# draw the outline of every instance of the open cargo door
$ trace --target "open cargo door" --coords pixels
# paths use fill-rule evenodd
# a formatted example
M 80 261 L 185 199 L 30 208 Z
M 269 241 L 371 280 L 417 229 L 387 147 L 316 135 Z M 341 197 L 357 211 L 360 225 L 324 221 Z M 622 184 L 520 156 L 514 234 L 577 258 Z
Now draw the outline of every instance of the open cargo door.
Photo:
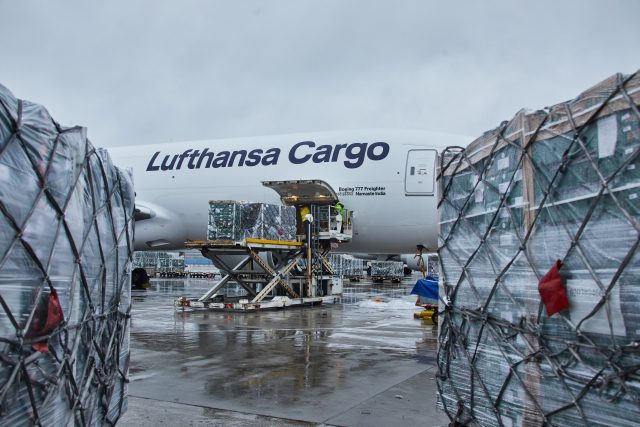
M 293 180 L 289 181 L 263 181 L 262 184 L 266 187 L 271 188 L 279 194 L 284 205 L 335 205 L 339 200 L 337 194 L 329 184 L 321 180 Z

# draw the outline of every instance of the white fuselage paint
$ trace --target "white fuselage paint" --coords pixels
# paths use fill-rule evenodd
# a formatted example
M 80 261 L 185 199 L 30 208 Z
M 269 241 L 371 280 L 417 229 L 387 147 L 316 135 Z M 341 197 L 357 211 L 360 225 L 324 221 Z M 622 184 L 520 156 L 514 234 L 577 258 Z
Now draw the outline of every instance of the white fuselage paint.
M 395 130 L 365 130 L 300 134 L 118 147 L 108 149 L 116 166 L 132 168 L 136 193 L 136 206 L 152 212 L 152 218 L 137 222 L 135 230 L 135 250 L 166 250 L 183 248 L 186 240 L 206 240 L 208 205 L 209 200 L 240 200 L 253 202 L 280 203 L 278 193 L 262 185 L 262 181 L 320 179 L 332 186 L 345 206 L 355 212 L 353 241 L 340 247 L 340 251 L 395 254 L 413 252 L 419 243 L 434 250 L 437 243 L 437 228 L 435 182 L 435 152 L 451 145 L 465 146 L 469 138 L 446 134 Z M 233 165 L 225 164 L 223 151 L 231 152 L 244 150 L 248 153 L 243 165 L 238 155 Z M 214 155 L 201 157 L 205 148 Z M 166 155 L 165 170 L 161 167 Z M 421 193 L 421 185 L 428 190 Z M 214 161 L 206 168 L 209 159 Z

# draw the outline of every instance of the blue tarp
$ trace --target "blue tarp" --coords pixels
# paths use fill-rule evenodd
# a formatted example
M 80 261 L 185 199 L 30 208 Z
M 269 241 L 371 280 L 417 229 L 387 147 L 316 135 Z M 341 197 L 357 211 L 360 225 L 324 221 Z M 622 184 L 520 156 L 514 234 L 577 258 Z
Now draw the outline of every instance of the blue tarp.
M 437 301 L 438 297 L 438 280 L 432 276 L 428 276 L 424 279 L 419 279 L 410 294 L 415 294 L 423 297 L 433 299 Z

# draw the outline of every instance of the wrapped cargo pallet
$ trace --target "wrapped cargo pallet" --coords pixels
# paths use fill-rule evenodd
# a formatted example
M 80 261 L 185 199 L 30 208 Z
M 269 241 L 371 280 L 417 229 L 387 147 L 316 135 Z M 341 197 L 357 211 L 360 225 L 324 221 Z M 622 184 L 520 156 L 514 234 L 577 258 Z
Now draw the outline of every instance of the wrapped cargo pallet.
M 134 268 L 157 267 L 158 265 L 158 252 L 150 251 L 141 251 L 137 252 L 134 252 L 132 267 Z
M 345 276 L 351 277 L 355 277 L 359 278 L 364 276 L 364 262 L 362 259 L 352 258 L 349 261 L 348 266 L 345 272 Z
M 633 426 L 640 420 L 640 265 L 638 252 L 640 229 L 640 73 L 626 76 L 616 75 L 586 91 L 573 100 L 539 111 L 521 111 L 510 121 L 480 137 L 464 149 L 448 149 L 442 154 L 439 173 L 439 252 L 441 267 L 438 379 L 439 402 L 452 420 L 483 425 L 602 425 Z
M 377 277 L 398 278 L 402 278 L 404 275 L 403 263 L 398 261 L 371 261 L 371 276 Z
M 86 137 L 86 129 L 81 127 L 63 128 L 52 119 L 42 106 L 16 99 L 4 86 L 0 87 L 0 425 L 113 425 L 126 409 L 129 350 L 130 270 L 132 253 L 134 194 L 130 175 L 113 166 L 106 151 L 94 148 Z
M 295 207 L 261 203 L 252 203 L 236 201 L 210 201 L 209 206 L 208 240 L 223 240 L 240 241 L 246 238 L 253 238 L 283 241 L 293 241 L 296 237 L 296 218 Z
M 243 203 L 234 201 L 209 201 L 209 207 L 207 240 L 230 240 L 234 241 L 239 240 L 240 233 L 240 208 Z
M 340 276 L 344 276 L 345 266 L 344 254 L 330 254 L 330 258 L 329 259 L 331 267 L 334 272 L 335 275 Z
M 159 260 L 159 267 L 158 271 L 162 273 L 173 272 L 184 272 L 184 257 L 175 255 L 177 256 L 172 256 L 161 258 Z
M 335 275 L 347 277 L 359 277 L 363 276 L 363 260 L 359 259 L 347 254 L 330 254 L 330 263 Z

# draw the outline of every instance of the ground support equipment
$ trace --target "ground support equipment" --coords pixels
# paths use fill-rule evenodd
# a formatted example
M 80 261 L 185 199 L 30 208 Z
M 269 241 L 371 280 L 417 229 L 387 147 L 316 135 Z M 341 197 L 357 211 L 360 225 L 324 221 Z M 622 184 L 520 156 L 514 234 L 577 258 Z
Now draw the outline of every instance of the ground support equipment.
M 204 256 L 220 265 L 223 278 L 199 298 L 189 299 L 182 297 L 177 298 L 174 303 L 177 308 L 186 309 L 208 309 L 226 311 L 250 311 L 299 306 L 308 306 L 335 302 L 338 297 L 333 295 L 321 295 L 316 292 L 318 286 L 307 286 L 304 274 L 298 269 L 298 263 L 305 255 L 305 246 L 302 242 L 288 241 L 273 241 L 257 239 L 246 239 L 240 242 L 226 241 L 196 241 L 187 243 L 190 248 L 199 248 Z M 236 282 L 247 292 L 246 296 L 236 297 L 219 294 L 226 284 Z M 241 261 L 233 266 L 226 264 L 223 255 L 241 255 Z M 259 254 L 270 251 L 275 266 L 269 266 Z
M 221 270 L 224 277 L 198 299 L 177 298 L 174 303 L 178 309 L 203 309 L 245 312 L 266 309 L 313 305 L 336 302 L 342 292 L 342 278 L 335 274 L 328 257 L 331 250 L 340 243 L 350 241 L 353 233 L 352 212 L 340 206 L 335 192 L 326 182 L 318 180 L 299 181 L 272 181 L 262 183 L 280 194 L 283 205 L 296 206 L 296 221 L 297 241 L 275 240 L 252 237 L 246 237 L 240 240 L 212 240 L 187 242 L 188 248 L 197 248 Z M 219 293 L 228 283 L 236 283 L 246 291 L 246 296 L 229 296 Z M 229 264 L 231 258 L 236 265 Z

